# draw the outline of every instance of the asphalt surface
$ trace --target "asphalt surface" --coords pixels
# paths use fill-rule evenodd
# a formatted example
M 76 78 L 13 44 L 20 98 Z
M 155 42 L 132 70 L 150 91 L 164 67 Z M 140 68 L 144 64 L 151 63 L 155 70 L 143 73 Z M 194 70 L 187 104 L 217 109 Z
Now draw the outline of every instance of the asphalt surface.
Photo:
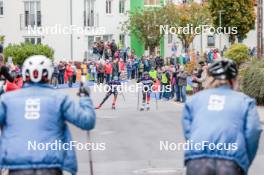
M 90 132 L 92 143 L 105 143 L 105 151 L 92 151 L 94 175 L 180 175 L 184 175 L 183 156 L 183 151 L 160 151 L 160 141 L 166 141 L 179 143 L 184 141 L 181 123 L 182 104 L 176 103 L 172 101 L 159 101 L 157 110 L 154 99 L 151 104 L 151 110 L 143 112 L 137 111 L 137 93 L 124 93 L 125 101 L 120 95 L 118 98 L 116 111 L 111 109 L 111 104 L 112 98 L 108 100 L 102 108 L 96 111 L 97 115 L 97 121 L 96 128 Z M 258 154 L 249 172 L 250 175 L 263 175 L 264 169 L 263 163 L 264 161 L 264 144 L 262 135 Z M 79 168 L 78 175 L 90 175 L 89 160 L 89 152 L 85 150 L 77 151 L 78 162 Z M 87 142 L 87 133 L 71 125 L 71 129 L 74 140 L 82 143 Z M 104 93 L 93 92 L 92 96 L 95 106 L 104 98 Z M 77 100 L 76 93 L 76 89 L 65 89 L 60 91 L 67 93 Z

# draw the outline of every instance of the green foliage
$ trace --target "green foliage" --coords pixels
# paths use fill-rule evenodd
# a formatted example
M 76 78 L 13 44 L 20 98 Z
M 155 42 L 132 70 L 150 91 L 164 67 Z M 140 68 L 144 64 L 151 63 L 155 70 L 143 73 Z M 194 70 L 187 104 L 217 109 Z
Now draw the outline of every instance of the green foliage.
M 256 16 L 254 8 L 254 4 L 253 0 L 209 0 L 209 6 L 211 13 L 213 17 L 214 25 L 218 27 L 219 27 L 220 16 L 219 15 L 219 10 L 223 10 L 223 12 L 221 16 L 222 18 L 222 26 L 220 27 L 237 27 L 237 34 L 232 34 L 230 35 L 232 43 L 234 43 L 236 38 L 237 37 L 241 39 L 245 39 L 247 34 L 250 30 L 254 29 L 255 24 Z
M 235 44 L 231 46 L 227 52 L 225 52 L 224 56 L 228 58 L 233 60 L 239 65 L 244 62 L 248 60 L 249 58 L 248 47 L 246 45 L 242 44 Z
M 207 3 L 203 3 L 201 4 L 192 2 L 192 3 L 181 4 L 177 4 L 171 3 L 164 7 L 163 10 L 167 20 L 167 22 L 170 26 L 179 28 L 182 27 L 192 26 L 193 28 L 194 29 L 199 27 L 202 25 L 212 25 L 211 16 Z M 183 32 L 177 32 L 177 36 L 181 41 L 187 53 L 189 51 L 189 47 L 191 43 L 192 43 L 195 37 L 195 36 L 200 33 L 190 32 L 188 34 Z M 200 31 L 198 30 L 198 32 L 202 32 Z
M 260 105 L 264 105 L 264 61 L 262 60 L 256 62 L 251 64 L 246 70 L 244 73 L 244 77 L 242 82 L 242 90 L 248 95 L 255 98 L 258 104 Z
M 209 25 L 211 24 L 210 20 L 211 16 L 208 7 L 204 2 L 204 4 L 192 3 L 191 2 L 186 4 L 177 5 L 173 3 L 169 3 L 165 6 L 160 8 L 149 8 L 135 11 L 135 12 L 130 14 L 129 20 L 124 23 L 122 27 L 123 32 L 129 31 L 134 34 L 144 43 L 146 48 L 150 47 L 150 51 L 156 47 L 160 45 L 160 41 L 164 34 L 160 30 L 160 26 L 179 27 L 184 27 L 191 26 L 194 28 L 198 27 L 201 25 Z M 196 36 L 195 32 L 189 34 L 185 34 L 182 32 L 177 32 L 179 38 L 182 42 L 186 50 L 188 50 L 190 45 Z
M 5 39 L 5 36 L 4 35 L 0 35 L 0 44 L 3 44 Z
M 145 48 L 150 48 L 150 52 L 154 52 L 153 51 L 159 44 L 162 37 L 160 33 L 159 26 L 163 24 L 164 22 L 164 14 L 162 14 L 162 12 L 161 8 L 151 8 L 151 9 L 137 10 L 133 13 L 130 14 L 129 20 L 124 23 L 122 27 L 122 30 L 126 32 L 129 31 L 130 33 L 134 33 L 145 45 Z
M 4 50 L 4 54 L 5 58 L 12 57 L 15 64 L 22 65 L 25 59 L 31 56 L 36 55 L 44 55 L 51 59 L 53 59 L 54 51 L 53 49 L 46 45 L 39 44 L 35 45 L 34 45 L 30 43 L 23 43 L 19 44 L 11 44 L 7 46 Z

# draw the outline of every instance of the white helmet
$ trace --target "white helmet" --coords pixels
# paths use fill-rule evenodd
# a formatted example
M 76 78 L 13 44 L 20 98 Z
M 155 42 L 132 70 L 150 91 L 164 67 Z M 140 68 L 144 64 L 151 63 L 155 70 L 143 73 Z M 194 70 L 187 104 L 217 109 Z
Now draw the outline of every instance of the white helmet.
M 53 66 L 52 61 L 45 56 L 41 55 L 34 55 L 36 56 L 32 56 L 26 59 L 23 65 L 22 73 L 23 77 L 23 80 L 26 81 L 28 77 L 30 80 L 31 81 L 35 83 L 41 82 L 43 79 L 44 76 L 45 78 L 46 76 L 47 80 L 51 80 L 52 75 L 54 70 Z

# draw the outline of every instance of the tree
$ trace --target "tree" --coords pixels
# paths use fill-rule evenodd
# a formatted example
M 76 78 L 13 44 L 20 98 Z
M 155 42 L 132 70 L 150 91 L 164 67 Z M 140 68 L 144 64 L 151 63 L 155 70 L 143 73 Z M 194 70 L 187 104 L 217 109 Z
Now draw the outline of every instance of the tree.
M 213 17 L 213 22 L 215 26 L 228 28 L 229 27 L 237 27 L 237 34 L 231 33 L 230 34 L 231 43 L 234 44 L 236 39 L 237 38 L 242 39 L 246 38 L 247 34 L 250 30 L 254 29 L 255 25 L 256 16 L 254 8 L 254 4 L 253 0 L 209 0 L 209 8 Z M 221 15 L 222 26 L 218 26 L 220 25 L 220 18 L 219 11 L 223 9 L 223 15 Z
M 52 59 L 54 54 L 54 50 L 51 48 L 49 46 L 40 44 L 34 45 L 30 43 L 23 43 L 19 44 L 11 44 L 7 46 L 4 50 L 4 54 L 5 58 L 12 57 L 15 64 L 22 65 L 26 58 L 27 58 L 33 55 L 44 55 L 51 59 Z
M 202 25 L 211 25 L 211 18 L 209 9 L 206 3 L 199 4 L 197 3 L 190 3 L 180 4 L 169 3 L 168 5 L 163 8 L 164 12 L 166 15 L 166 20 L 170 26 L 173 26 L 178 28 L 186 27 L 195 29 L 196 28 L 201 28 Z M 199 30 L 196 30 L 199 32 L 192 31 L 194 32 L 190 32 L 184 33 L 186 32 L 177 31 L 177 37 L 181 40 L 182 44 L 185 49 L 186 52 L 190 51 L 189 50 L 190 45 L 193 41 L 196 35 L 203 31 Z
M 135 12 L 130 14 L 128 20 L 124 22 L 122 26 L 122 30 L 125 32 L 129 32 L 134 34 L 144 43 L 146 51 L 148 48 L 151 54 L 155 51 L 155 47 L 159 46 L 161 40 L 163 36 L 160 32 L 160 25 L 164 24 L 164 19 L 165 15 L 162 12 L 161 8 L 152 8 L 150 9 L 136 10 Z

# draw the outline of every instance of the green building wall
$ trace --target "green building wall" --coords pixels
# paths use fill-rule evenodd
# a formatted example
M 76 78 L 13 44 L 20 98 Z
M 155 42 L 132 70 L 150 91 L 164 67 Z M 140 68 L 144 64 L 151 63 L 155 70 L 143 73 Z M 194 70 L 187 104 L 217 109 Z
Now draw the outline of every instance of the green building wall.
M 145 50 L 144 43 L 142 43 L 134 33 L 132 33 L 130 34 L 131 40 L 131 44 L 130 42 L 131 48 L 132 49 L 134 49 L 136 54 L 136 55 L 141 56 L 143 55 Z M 136 11 L 137 10 L 142 10 L 144 7 L 144 0 L 130 0 L 130 10 L 132 13 Z M 163 37 L 160 42 L 160 54 L 163 58 L 164 56 L 164 37 Z M 160 0 L 160 4 L 163 5 L 165 4 L 165 0 Z

